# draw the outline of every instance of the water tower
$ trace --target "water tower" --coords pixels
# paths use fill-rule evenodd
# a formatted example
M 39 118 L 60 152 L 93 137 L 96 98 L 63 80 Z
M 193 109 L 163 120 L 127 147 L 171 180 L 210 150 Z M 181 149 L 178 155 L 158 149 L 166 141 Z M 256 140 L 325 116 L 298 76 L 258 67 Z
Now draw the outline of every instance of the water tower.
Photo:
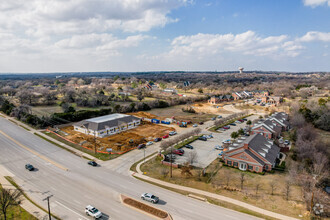
M 240 73 L 243 73 L 243 69 L 245 68 L 242 67 L 240 67 L 238 68 Z

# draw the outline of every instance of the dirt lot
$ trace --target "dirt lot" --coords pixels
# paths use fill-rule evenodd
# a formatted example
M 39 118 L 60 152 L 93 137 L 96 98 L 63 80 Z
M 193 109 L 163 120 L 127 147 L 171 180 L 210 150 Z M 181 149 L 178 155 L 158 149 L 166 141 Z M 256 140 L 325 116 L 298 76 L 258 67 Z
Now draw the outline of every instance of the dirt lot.
M 157 137 L 161 137 L 167 134 L 172 131 L 176 129 L 154 124 L 146 123 L 141 125 L 134 129 L 128 130 L 117 134 L 102 138 L 96 138 L 96 145 L 98 150 L 102 151 L 106 151 L 106 148 L 112 148 L 114 152 L 118 152 L 125 151 L 132 148 L 137 146 L 139 144 L 144 143 Z M 79 144 L 83 144 L 83 146 L 94 150 L 94 137 L 92 136 L 83 134 L 79 132 L 73 130 L 73 126 L 65 127 L 60 130 L 68 134 L 64 137 Z
M 190 106 L 195 107 L 194 105 L 180 105 L 171 107 L 165 108 L 163 108 L 153 109 L 147 112 L 147 113 L 158 116 L 155 118 L 159 119 L 164 120 L 162 119 L 170 118 L 174 116 L 176 120 L 191 121 L 193 122 L 191 123 L 197 123 L 202 121 L 204 122 L 210 120 L 213 116 L 214 118 L 215 114 L 210 112 L 205 112 L 201 110 L 196 109 L 196 113 L 192 113 L 184 112 L 183 113 L 182 108 L 186 108 Z

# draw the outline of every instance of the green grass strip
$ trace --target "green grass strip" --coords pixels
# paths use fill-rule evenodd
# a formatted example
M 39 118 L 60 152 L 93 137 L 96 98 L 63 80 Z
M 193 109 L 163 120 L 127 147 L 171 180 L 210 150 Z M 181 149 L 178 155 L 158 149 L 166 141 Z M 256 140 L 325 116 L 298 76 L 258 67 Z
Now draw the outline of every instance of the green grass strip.
M 12 179 L 13 178 L 9 176 L 5 176 L 6 180 L 12 184 L 15 188 L 21 192 L 24 197 L 34 205 L 45 212 L 46 213 L 48 213 L 48 210 L 45 209 L 39 205 L 29 198 L 23 190 L 23 188 L 22 190 L 18 184 Z M 53 214 L 51 214 L 51 216 L 58 220 L 62 220 L 60 218 Z

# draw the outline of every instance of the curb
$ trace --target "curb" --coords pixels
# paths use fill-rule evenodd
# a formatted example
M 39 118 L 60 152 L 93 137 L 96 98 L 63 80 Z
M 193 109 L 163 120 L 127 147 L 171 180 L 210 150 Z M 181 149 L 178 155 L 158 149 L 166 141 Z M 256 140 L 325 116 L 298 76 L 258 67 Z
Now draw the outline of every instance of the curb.
M 152 206 L 143 202 L 137 200 L 125 195 L 121 194 L 120 193 L 119 197 L 122 204 L 134 210 L 149 216 L 156 219 L 165 220 L 173 220 L 172 216 L 167 212 L 158 208 Z M 167 213 L 167 217 L 165 218 L 161 218 L 154 215 L 141 209 L 135 207 L 125 203 L 123 200 L 124 198 L 128 198 L 140 203 L 144 204 L 157 210 Z

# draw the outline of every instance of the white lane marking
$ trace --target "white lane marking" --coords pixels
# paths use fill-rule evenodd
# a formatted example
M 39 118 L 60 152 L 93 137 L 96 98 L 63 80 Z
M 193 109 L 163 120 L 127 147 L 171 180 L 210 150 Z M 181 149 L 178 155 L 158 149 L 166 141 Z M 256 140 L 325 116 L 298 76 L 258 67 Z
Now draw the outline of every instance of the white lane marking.
M 56 203 L 62 206 L 72 212 L 79 216 L 83 219 L 87 220 L 89 220 L 80 214 L 69 208 L 61 203 L 57 201 L 55 201 Z

